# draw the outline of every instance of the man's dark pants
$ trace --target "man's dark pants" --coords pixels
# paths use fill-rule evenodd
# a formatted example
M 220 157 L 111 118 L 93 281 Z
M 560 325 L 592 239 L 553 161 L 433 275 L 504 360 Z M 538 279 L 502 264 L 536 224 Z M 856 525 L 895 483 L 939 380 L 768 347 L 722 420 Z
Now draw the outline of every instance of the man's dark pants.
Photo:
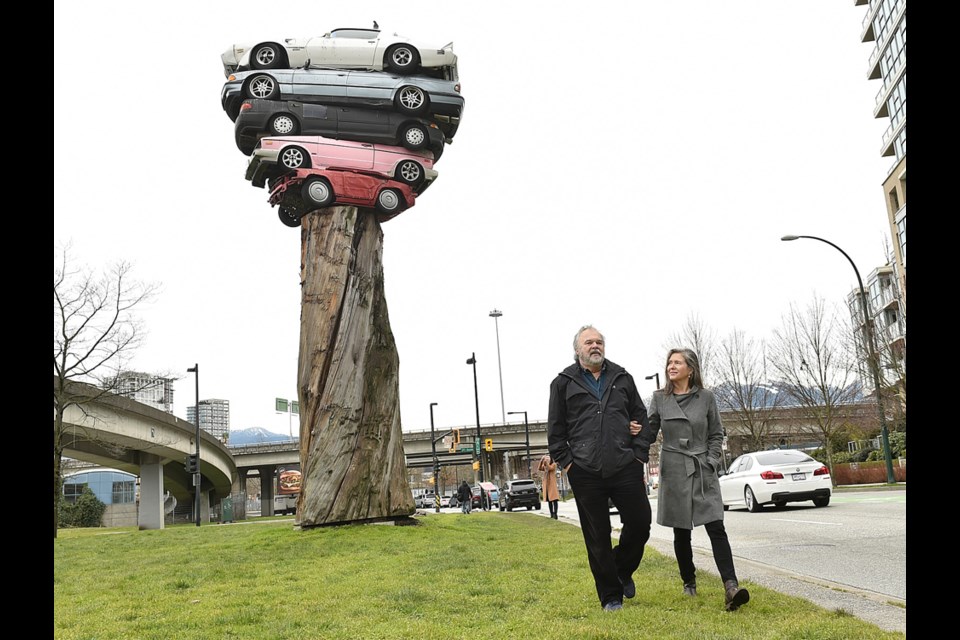
M 622 581 L 627 582 L 642 560 L 645 545 L 651 535 L 651 507 L 647 497 L 643 474 L 643 464 L 639 462 L 629 465 L 612 476 L 605 478 L 577 466 L 574 461 L 567 472 L 574 493 L 589 562 L 601 604 L 623 600 Z M 622 524 L 618 547 L 611 548 L 611 525 L 608 499 L 612 500 L 619 513 Z

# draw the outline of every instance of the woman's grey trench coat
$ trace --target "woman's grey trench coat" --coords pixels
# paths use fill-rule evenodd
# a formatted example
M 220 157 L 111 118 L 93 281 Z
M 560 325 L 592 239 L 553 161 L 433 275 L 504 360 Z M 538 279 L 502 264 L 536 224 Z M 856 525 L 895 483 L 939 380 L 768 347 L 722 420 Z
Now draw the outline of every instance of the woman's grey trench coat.
M 660 458 L 660 483 L 658 493 L 657 523 L 663 526 L 686 529 L 723 519 L 723 508 L 717 471 L 720 467 L 721 449 L 724 432 L 714 395 L 711 391 L 694 387 L 693 395 L 682 410 L 673 395 L 654 393 L 648 413 L 651 432 L 643 439 L 653 444 L 659 431 L 663 432 L 663 440 Z

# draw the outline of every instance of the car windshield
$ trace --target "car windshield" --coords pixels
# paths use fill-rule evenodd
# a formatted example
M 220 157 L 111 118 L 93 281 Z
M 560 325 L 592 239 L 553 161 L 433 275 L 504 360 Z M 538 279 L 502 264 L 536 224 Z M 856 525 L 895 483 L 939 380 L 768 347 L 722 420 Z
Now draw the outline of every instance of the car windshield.
M 813 461 L 813 458 L 802 452 L 797 450 L 777 450 L 757 454 L 757 461 L 762 465 L 770 465 L 787 464 Z
M 518 489 L 531 488 L 535 486 L 532 481 L 518 481 L 520 482 L 515 482 L 510 485 L 514 489 Z

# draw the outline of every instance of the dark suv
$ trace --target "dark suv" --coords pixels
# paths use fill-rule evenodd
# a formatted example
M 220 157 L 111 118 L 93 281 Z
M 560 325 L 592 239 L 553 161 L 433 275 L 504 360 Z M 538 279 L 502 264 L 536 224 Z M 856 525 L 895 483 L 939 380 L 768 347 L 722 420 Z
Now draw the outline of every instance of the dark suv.
M 499 507 L 500 511 L 512 511 L 513 508 L 524 506 L 529 510 L 535 508 L 539 510 L 541 506 L 539 490 L 533 480 L 529 479 L 509 480 L 506 485 L 501 489 L 499 497 Z

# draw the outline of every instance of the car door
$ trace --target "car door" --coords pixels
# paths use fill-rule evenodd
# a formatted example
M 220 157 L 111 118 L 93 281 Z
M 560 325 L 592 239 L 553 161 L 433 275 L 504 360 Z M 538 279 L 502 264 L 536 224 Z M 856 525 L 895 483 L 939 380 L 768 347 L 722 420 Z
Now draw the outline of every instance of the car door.
M 402 84 L 400 77 L 382 72 L 350 71 L 345 79 L 346 87 L 346 95 L 350 104 L 358 106 L 385 107 L 391 107 L 394 89 Z
M 289 89 L 290 94 L 284 94 L 281 98 L 289 100 L 302 100 L 308 102 L 318 102 L 343 103 L 347 98 L 347 84 L 349 72 L 329 69 L 294 69 L 291 74 L 291 83 Z M 286 89 L 281 82 L 281 90 Z
M 356 66 L 369 67 L 373 66 L 378 39 L 374 37 L 353 37 L 363 35 L 359 31 L 346 37 L 333 37 L 326 40 L 325 44 L 329 49 L 330 60 L 338 66 Z
M 348 107 L 341 107 L 337 109 L 338 127 L 338 134 L 345 137 L 362 136 L 370 140 L 386 144 L 393 144 L 396 140 L 395 126 L 391 124 L 391 112 L 377 110 Z
M 374 145 L 370 143 L 365 143 L 348 140 L 337 140 L 326 138 L 319 138 L 317 143 L 311 146 L 311 159 L 314 166 L 336 168 L 370 170 L 374 169 Z
M 727 473 L 720 477 L 719 481 L 721 489 L 721 493 L 723 502 L 728 504 L 734 502 L 742 501 L 743 495 L 742 483 L 738 474 L 745 464 L 748 456 L 741 456 L 732 462 Z

